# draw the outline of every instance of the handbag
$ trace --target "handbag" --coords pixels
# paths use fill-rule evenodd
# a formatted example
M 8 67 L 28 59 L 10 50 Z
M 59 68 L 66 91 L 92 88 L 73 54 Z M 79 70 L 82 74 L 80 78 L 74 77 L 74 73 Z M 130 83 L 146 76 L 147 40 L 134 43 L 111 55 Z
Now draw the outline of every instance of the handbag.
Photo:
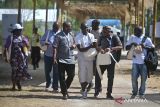
M 111 59 L 110 52 L 106 52 L 105 54 L 98 53 L 96 62 L 96 66 L 98 74 L 101 80 L 103 79 L 101 70 L 100 69 L 99 65 L 110 65 L 111 63 Z
M 42 45 L 44 46 L 41 46 L 42 51 L 46 51 L 48 47 L 47 45 Z M 47 36 L 45 42 L 46 44 L 48 41 L 50 31 L 48 31 Z
M 100 65 L 107 65 L 111 64 L 111 59 L 110 52 L 107 52 L 104 54 L 99 53 L 97 56 L 97 64 Z
M 134 53 L 135 46 L 133 44 L 132 46 L 128 52 L 127 53 L 127 59 L 132 60 Z
M 117 62 L 112 54 L 113 53 L 107 52 L 104 54 L 98 53 L 96 62 L 96 66 L 98 74 L 101 80 L 103 79 L 101 70 L 100 69 L 99 65 L 110 65 L 111 63 L 111 57 L 113 59 L 119 69 L 120 66 L 118 62 Z

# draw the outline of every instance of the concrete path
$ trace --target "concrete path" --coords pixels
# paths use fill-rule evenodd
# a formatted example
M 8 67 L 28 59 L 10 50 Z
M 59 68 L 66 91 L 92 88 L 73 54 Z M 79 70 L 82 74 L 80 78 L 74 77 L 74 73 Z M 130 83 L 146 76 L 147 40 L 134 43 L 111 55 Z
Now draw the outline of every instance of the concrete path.
M 93 97 L 94 93 L 94 89 L 91 90 L 88 94 L 88 98 L 86 99 L 81 99 L 80 88 L 79 80 L 77 74 L 77 64 L 76 67 L 76 75 L 72 84 L 69 90 L 68 89 L 70 97 L 68 100 L 61 100 L 62 96 L 60 93 L 46 92 L 44 91 L 45 81 L 43 67 L 43 61 L 41 61 L 40 66 L 40 68 L 35 71 L 33 70 L 31 64 L 29 67 L 29 71 L 32 75 L 33 76 L 33 80 L 23 82 L 23 90 L 21 91 L 10 91 L 11 84 L 10 77 L 11 71 L 10 66 L 0 59 L 0 107 L 137 107 L 160 107 L 160 91 L 148 88 L 147 87 L 146 94 L 146 99 L 139 99 L 138 95 L 136 99 L 130 99 L 132 89 L 131 88 L 130 71 L 131 65 L 131 61 L 123 59 L 120 62 L 120 68 L 116 68 L 116 72 L 114 81 L 113 94 L 114 98 L 115 96 L 115 100 L 107 100 L 106 98 L 107 82 L 107 78 L 106 71 L 103 77 L 104 78 L 102 82 L 103 88 L 102 92 L 99 97 L 100 98 L 96 99 Z M 127 52 L 123 52 L 123 57 L 126 53 Z

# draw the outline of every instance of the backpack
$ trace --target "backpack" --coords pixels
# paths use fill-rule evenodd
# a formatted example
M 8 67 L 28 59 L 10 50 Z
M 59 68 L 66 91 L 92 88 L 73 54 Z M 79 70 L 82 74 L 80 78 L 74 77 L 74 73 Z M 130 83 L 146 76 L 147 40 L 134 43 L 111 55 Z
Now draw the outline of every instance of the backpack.
M 150 77 L 150 71 L 152 75 L 154 71 L 156 71 L 158 64 L 158 55 L 156 51 L 155 52 L 155 48 L 147 48 L 146 51 L 147 49 L 147 53 L 145 57 L 144 61 L 147 67 L 148 77 L 149 79 Z M 147 37 L 144 37 L 142 41 L 142 43 L 144 43 Z
M 153 71 L 151 72 L 156 71 L 158 64 L 158 56 L 154 48 L 150 49 L 147 49 L 147 55 L 145 57 L 144 61 L 147 67 L 147 70 L 151 71 Z

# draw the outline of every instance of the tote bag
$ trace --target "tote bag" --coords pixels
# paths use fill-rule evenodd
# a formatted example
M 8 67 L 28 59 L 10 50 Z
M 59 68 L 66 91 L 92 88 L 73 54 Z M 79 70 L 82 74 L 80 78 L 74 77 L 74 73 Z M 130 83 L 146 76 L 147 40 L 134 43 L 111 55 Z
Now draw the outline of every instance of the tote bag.
M 101 80 L 103 79 L 101 71 L 99 65 L 110 65 L 111 63 L 111 59 L 110 52 L 108 52 L 104 54 L 98 53 L 97 57 L 96 64 L 97 71 Z
M 132 60 L 134 53 L 135 46 L 133 44 L 132 46 L 128 52 L 127 53 L 127 59 Z

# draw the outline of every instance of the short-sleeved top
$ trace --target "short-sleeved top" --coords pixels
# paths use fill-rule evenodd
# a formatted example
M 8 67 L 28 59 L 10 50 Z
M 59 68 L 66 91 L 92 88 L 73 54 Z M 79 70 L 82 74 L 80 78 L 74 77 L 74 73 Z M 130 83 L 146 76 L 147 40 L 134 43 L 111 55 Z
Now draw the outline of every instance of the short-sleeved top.
M 90 33 L 87 33 L 87 35 L 83 35 L 83 33 L 81 32 L 77 34 L 75 38 L 75 42 L 77 46 L 78 43 L 81 47 L 82 48 L 83 48 L 87 47 L 93 43 L 95 39 L 94 40 L 94 35 Z
M 9 35 L 6 40 L 5 44 L 5 48 L 7 48 L 8 49 L 11 44 L 13 37 L 13 35 Z M 22 39 L 22 43 L 23 42 L 25 46 L 29 46 L 29 42 L 28 38 L 23 35 L 22 35 L 17 38 Z
M 98 47 L 99 47 L 103 49 L 110 48 L 118 46 L 122 46 L 122 44 L 118 36 L 116 35 L 112 35 L 114 36 L 107 37 L 102 34 L 101 35 L 98 40 Z M 117 51 L 112 51 L 112 54 L 116 60 L 117 57 Z
M 49 57 L 53 57 L 53 49 L 52 45 L 54 41 L 55 37 L 55 35 L 59 32 L 54 32 L 53 30 L 50 30 L 46 31 L 44 35 L 42 37 L 40 41 L 40 43 L 42 46 L 46 44 L 45 43 L 48 35 L 48 40 L 46 41 L 50 44 L 49 45 L 47 49 L 44 54 Z
M 116 35 L 112 35 L 114 36 L 107 37 L 102 34 L 101 35 L 98 40 L 98 47 L 101 47 L 102 49 L 114 47 L 118 46 L 122 46 L 122 44 L 118 36 Z
M 83 48 L 87 47 L 92 44 L 95 40 L 94 35 L 90 33 L 87 33 L 87 35 L 83 35 L 83 32 L 82 34 L 81 32 L 77 34 L 75 38 L 75 42 L 77 46 L 79 44 L 81 48 Z M 84 53 L 79 51 L 78 52 L 78 57 L 82 56 L 83 57 L 82 53 Z
M 33 34 L 32 37 L 31 42 L 31 46 L 34 47 L 40 47 L 40 42 L 41 36 L 38 34 Z
M 133 61 L 132 59 L 133 63 L 140 64 L 144 64 L 144 60 L 146 53 L 146 49 L 143 49 L 143 52 L 140 54 L 136 54 L 135 52 L 135 57 L 133 57 Z M 132 44 L 130 43 L 134 43 L 141 44 L 144 37 L 144 35 L 139 36 L 141 37 L 134 36 L 136 35 L 131 35 L 131 36 L 127 42 L 126 46 Z M 143 44 L 144 46 L 153 47 L 154 47 L 154 46 L 150 38 L 147 37 L 144 43 Z
M 73 45 L 74 45 L 74 39 L 72 34 L 70 33 L 69 32 L 67 36 L 62 30 L 61 32 L 56 35 L 55 37 L 55 41 L 53 43 L 53 47 L 56 48 L 57 48 L 57 57 L 60 63 L 73 64 L 75 64 L 75 57 L 73 53 L 73 49 L 72 51 L 70 47 Z

